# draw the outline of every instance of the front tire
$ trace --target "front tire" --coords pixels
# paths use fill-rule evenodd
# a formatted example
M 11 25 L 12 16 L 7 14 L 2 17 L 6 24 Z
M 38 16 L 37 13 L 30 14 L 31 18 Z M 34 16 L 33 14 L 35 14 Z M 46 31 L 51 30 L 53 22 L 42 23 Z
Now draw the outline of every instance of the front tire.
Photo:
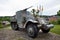
M 43 34 L 44 33 L 48 33 L 50 30 L 51 29 L 44 30 L 46 29 L 42 29 Z
M 11 24 L 11 28 L 14 30 L 18 30 L 18 27 L 17 23 L 12 22 Z
M 27 32 L 29 37 L 33 38 L 37 37 L 38 33 L 38 29 L 36 25 L 34 24 L 28 24 L 27 27 Z

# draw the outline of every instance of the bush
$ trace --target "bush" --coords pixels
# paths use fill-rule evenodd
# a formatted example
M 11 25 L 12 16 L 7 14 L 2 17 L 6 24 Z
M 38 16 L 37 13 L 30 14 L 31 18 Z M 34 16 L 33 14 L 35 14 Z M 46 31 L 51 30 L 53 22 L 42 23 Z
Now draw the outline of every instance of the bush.
M 10 17 L 6 16 L 4 17 L 0 17 L 0 21 L 9 21 L 10 23 Z
M 60 19 L 58 19 L 57 23 L 60 24 Z
M 50 23 L 54 24 L 58 24 L 59 26 L 60 22 L 60 19 L 59 19 L 55 21 L 50 21 Z
M 58 24 L 57 21 L 50 21 L 51 24 Z

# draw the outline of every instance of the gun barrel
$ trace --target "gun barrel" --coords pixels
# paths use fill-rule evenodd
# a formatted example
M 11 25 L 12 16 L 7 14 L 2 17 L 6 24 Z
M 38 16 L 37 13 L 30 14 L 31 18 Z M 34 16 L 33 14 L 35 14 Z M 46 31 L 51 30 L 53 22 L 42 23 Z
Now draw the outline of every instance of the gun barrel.
M 32 7 L 32 6 L 29 7 L 23 10 L 24 11 L 25 11 Z

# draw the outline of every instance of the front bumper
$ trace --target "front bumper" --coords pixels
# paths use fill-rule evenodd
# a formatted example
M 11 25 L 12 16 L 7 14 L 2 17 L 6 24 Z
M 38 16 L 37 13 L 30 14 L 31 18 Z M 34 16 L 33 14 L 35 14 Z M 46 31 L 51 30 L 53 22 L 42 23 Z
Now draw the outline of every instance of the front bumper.
M 54 28 L 54 25 L 52 24 L 48 24 L 46 25 L 38 25 L 38 28 L 42 28 L 46 30 L 49 29 Z
M 52 24 L 46 25 L 48 28 L 54 28 L 54 25 Z

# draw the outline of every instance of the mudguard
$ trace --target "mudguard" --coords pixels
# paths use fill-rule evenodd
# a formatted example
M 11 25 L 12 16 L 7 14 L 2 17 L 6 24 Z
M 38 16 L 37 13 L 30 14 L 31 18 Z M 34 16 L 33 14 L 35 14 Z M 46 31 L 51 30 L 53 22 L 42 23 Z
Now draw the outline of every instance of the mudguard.
M 29 21 L 28 19 L 24 25 L 24 29 L 29 22 L 37 24 L 39 22 L 31 19 L 29 19 Z
M 33 23 L 39 23 L 37 21 L 30 19 L 26 21 L 29 22 L 29 21 Z

